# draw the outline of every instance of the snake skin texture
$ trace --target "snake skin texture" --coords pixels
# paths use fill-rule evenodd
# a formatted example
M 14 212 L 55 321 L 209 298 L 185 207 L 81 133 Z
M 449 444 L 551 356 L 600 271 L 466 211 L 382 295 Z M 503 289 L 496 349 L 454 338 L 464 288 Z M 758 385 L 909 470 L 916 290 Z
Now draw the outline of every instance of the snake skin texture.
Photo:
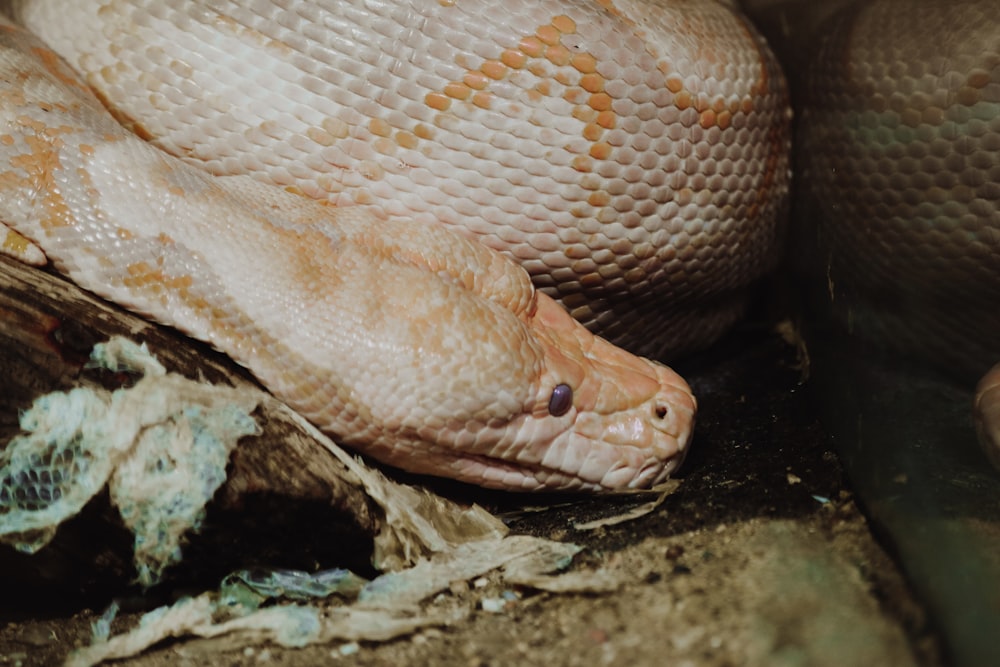
M 805 201 L 802 218 L 818 221 L 825 277 L 830 283 L 832 308 L 843 328 L 876 344 L 922 358 L 967 379 L 978 377 L 1000 358 L 1000 172 L 1000 32 L 995 3 L 985 0 L 954 1 L 879 0 L 848 5 L 820 29 L 824 39 L 804 78 L 797 167 Z
M 398 2 L 217 0 L 31 0 L 17 4 L 18 18 L 72 64 L 125 125 L 167 151 L 221 175 L 252 173 L 255 177 L 334 204 L 370 206 L 394 219 L 449 225 L 518 260 L 539 287 L 593 331 L 639 354 L 664 359 L 710 343 L 742 314 L 754 282 L 774 265 L 779 252 L 789 187 L 790 113 L 784 80 L 767 46 L 743 17 L 718 0 L 579 0 L 561 1 L 407 0 Z
M 592 335 L 547 296 L 534 291 L 526 272 L 500 254 L 437 225 L 414 225 L 379 217 L 368 207 L 333 207 L 242 176 L 216 177 L 166 154 L 122 128 L 67 65 L 33 37 L 2 20 L 0 36 L 0 220 L 14 230 L 4 236 L 5 251 L 30 260 L 46 258 L 81 287 L 212 344 L 255 373 L 268 389 L 341 442 L 398 467 L 510 490 L 590 490 L 648 486 L 664 479 L 681 461 L 690 439 L 695 403 L 685 382 L 665 366 L 634 356 Z
M 820 257 L 810 268 L 822 267 L 830 298 L 823 300 L 839 329 L 874 349 L 888 350 L 946 372 L 969 385 L 1000 359 L 1000 18 L 993 0 L 879 0 L 849 3 L 821 25 L 818 52 L 800 78 L 801 111 L 796 164 L 799 179 L 798 216 L 816 222 Z M 977 431 L 989 459 L 1000 468 L 1000 368 L 996 366 L 980 380 L 974 401 Z

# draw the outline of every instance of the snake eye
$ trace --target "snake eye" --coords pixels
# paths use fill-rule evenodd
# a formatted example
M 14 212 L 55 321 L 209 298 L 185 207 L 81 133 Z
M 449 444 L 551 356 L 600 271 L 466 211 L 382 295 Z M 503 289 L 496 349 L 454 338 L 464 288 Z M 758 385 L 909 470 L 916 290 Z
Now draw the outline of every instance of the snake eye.
M 549 401 L 548 408 L 550 415 L 557 417 L 561 416 L 567 413 L 572 406 L 573 400 L 573 391 L 567 384 L 559 384 L 554 387 Z

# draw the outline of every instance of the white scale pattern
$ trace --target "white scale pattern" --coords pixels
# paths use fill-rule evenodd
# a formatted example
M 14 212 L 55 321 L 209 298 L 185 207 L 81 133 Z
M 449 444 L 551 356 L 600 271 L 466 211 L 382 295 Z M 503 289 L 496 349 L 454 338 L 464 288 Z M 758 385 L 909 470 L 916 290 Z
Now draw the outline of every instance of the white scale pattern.
M 537 282 L 594 330 L 641 353 L 660 357 L 704 344 L 722 332 L 742 309 L 748 287 L 776 261 L 788 188 L 789 114 L 782 77 L 765 45 L 745 20 L 714 0 L 674 0 L 662 2 L 504 2 L 502 12 L 490 2 L 319 2 L 106 0 L 98 13 L 94 4 L 40 0 L 23 14 L 28 26 L 84 72 L 89 83 L 160 146 L 183 157 L 204 161 L 214 173 L 253 173 L 272 182 L 339 204 L 371 204 L 398 218 L 455 225 L 520 261 Z

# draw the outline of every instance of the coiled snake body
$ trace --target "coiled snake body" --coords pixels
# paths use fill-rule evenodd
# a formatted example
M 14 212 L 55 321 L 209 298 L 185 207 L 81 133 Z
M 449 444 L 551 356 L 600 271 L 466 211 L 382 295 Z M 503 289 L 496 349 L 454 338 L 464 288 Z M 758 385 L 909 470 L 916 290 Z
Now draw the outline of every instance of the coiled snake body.
M 408 221 L 444 223 L 518 260 L 542 289 L 598 334 L 634 352 L 660 358 L 703 344 L 726 328 L 741 312 L 749 285 L 774 264 L 788 187 L 789 111 L 782 77 L 765 45 L 745 20 L 719 0 L 504 2 L 417 0 L 387 2 L 210 0 L 202 2 L 29 0 L 19 12 L 25 24 L 72 64 L 125 125 L 164 149 L 219 174 L 244 174 L 339 205 L 363 204 Z
M 8 24 L 3 30 L 0 149 L 1 219 L 11 228 L 4 249 L 27 260 L 48 259 L 81 286 L 215 345 L 252 370 L 270 390 L 340 439 L 394 465 L 503 488 L 607 488 L 650 485 L 677 467 L 690 437 L 694 402 L 684 381 L 662 365 L 633 356 L 586 331 L 490 246 L 518 260 L 534 280 L 591 328 L 642 353 L 682 350 L 715 337 L 741 310 L 747 286 L 774 263 L 788 183 L 788 121 L 783 80 L 762 40 L 728 5 L 710 0 L 539 3 L 413 2 L 192 2 L 31 0 L 14 4 L 13 15 L 48 42 L 45 46 Z M 102 102 L 132 131 L 207 172 L 169 157 L 114 123 Z M 56 50 L 84 75 L 79 79 L 48 48 Z M 440 221 L 484 243 L 462 240 Z
M 983 376 L 1000 358 L 1000 146 L 1000 31 L 995 2 L 988 0 L 849 0 L 827 3 L 786 3 L 777 9 L 797 11 L 796 30 L 788 35 L 800 67 L 788 69 L 797 91 L 798 132 L 796 138 L 796 212 L 804 237 L 812 237 L 818 252 L 797 254 L 802 274 L 818 286 L 809 305 L 838 336 L 860 342 L 860 347 L 903 354 L 909 365 L 930 366 L 969 386 L 982 375 L 976 402 L 977 422 L 988 456 L 1000 467 L 1000 366 Z

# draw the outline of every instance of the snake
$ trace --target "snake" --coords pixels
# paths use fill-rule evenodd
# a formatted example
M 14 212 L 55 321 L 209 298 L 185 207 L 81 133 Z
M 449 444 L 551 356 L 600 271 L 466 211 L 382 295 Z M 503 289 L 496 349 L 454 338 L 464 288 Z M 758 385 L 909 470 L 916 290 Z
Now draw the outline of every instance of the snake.
M 605 490 L 654 486 L 678 468 L 690 446 L 696 403 L 687 382 L 658 360 L 714 341 L 744 311 L 754 285 L 778 261 L 788 196 L 790 120 L 786 84 L 766 43 L 745 18 L 722 0 L 557 0 L 493 4 L 466 0 L 217 0 L 167 2 L 148 0 L 27 1 L 10 3 L 0 36 L 0 215 L 5 253 L 53 268 L 103 298 L 211 344 L 251 371 L 267 389 L 340 442 L 391 466 L 506 490 Z
M 797 98 L 795 217 L 803 221 L 801 237 L 811 238 L 816 249 L 799 251 L 799 274 L 820 286 L 812 311 L 822 311 L 834 336 L 853 339 L 860 347 L 904 359 L 908 367 L 930 368 L 965 387 L 974 388 L 975 423 L 988 458 L 1000 468 L 1000 365 L 1000 283 L 1000 33 L 995 2 L 988 0 L 880 0 L 788 5 L 799 20 L 788 51 L 797 53 L 801 68 L 788 70 Z

